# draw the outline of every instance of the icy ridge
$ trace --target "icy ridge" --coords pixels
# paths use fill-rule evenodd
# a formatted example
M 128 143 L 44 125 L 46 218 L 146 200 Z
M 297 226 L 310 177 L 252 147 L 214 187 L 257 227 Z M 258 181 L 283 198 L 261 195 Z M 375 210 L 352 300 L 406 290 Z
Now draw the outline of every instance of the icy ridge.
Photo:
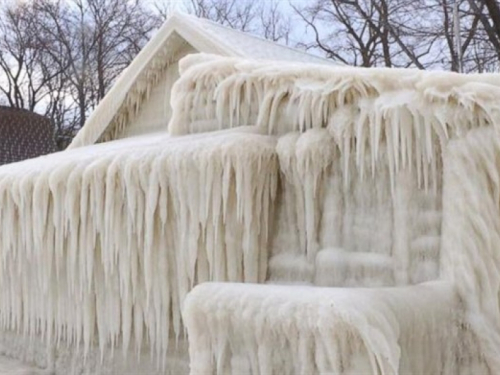
M 459 75 L 454 73 L 432 72 L 404 69 L 333 67 L 312 64 L 276 63 L 198 54 L 185 57 L 180 63 L 181 77 L 173 87 L 172 102 L 173 114 L 168 130 L 173 134 L 186 134 L 200 131 L 195 124 L 204 123 L 202 131 L 214 130 L 245 125 L 256 125 L 269 134 L 283 134 L 315 128 L 327 128 L 339 145 L 344 163 L 348 163 L 351 154 L 355 155 L 356 163 L 361 174 L 375 174 L 379 163 L 389 164 L 390 178 L 393 183 L 396 171 L 407 166 L 415 170 L 419 186 L 429 186 L 429 176 L 435 169 L 434 162 L 439 150 L 449 139 L 462 136 L 470 129 L 500 122 L 500 111 L 497 104 L 500 93 L 500 77 L 494 74 Z M 371 161 L 367 168 L 362 161 L 369 154 Z M 389 145 L 384 156 L 379 152 L 384 144 Z

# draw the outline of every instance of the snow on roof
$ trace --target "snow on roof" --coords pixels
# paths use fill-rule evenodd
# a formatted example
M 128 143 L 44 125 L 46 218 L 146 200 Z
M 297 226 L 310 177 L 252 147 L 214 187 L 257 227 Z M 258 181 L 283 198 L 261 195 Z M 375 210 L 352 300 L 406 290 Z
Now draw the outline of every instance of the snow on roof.
M 192 23 L 191 27 L 200 27 L 207 33 L 211 34 L 214 39 L 229 45 L 235 52 L 236 56 L 247 57 L 254 59 L 279 60 L 313 63 L 328 64 L 340 64 L 332 60 L 313 55 L 303 51 L 280 44 L 257 36 L 250 33 L 243 32 L 223 26 L 209 20 L 185 14 L 177 14 L 176 16 L 180 18 L 185 22 Z
M 123 72 L 108 93 L 93 112 L 70 146 L 72 148 L 92 144 L 100 140 L 107 140 L 114 139 L 128 123 L 130 118 L 136 114 L 140 106 L 167 67 L 177 58 L 177 52 L 183 44 L 190 44 L 196 51 L 227 56 L 272 60 L 291 61 L 295 62 L 334 65 L 339 65 L 338 63 L 291 48 L 248 34 L 219 25 L 208 20 L 181 13 L 174 13 L 164 24 L 157 33 Z

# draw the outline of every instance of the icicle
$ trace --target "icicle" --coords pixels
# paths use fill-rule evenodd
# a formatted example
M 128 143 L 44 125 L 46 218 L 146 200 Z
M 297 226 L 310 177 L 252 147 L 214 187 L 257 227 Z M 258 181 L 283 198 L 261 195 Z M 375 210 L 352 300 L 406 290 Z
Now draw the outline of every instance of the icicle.
M 272 256 L 271 268 L 288 277 L 287 270 L 294 267 L 305 281 L 322 283 L 334 257 L 337 275 L 344 283 L 356 269 L 365 276 L 378 266 L 388 275 L 396 263 L 398 284 L 409 283 L 424 262 L 418 256 L 429 252 L 436 261 L 440 252 L 434 249 L 440 242 L 442 153 L 473 128 L 498 126 L 498 79 L 444 75 L 418 71 L 305 66 L 285 63 L 276 68 L 265 62 L 200 55 L 181 60 L 181 75 L 172 93 L 173 116 L 168 130 L 179 137 L 160 135 L 109 142 L 0 168 L 0 325 L 34 338 L 39 334 L 49 345 L 82 347 L 86 356 L 98 345 L 102 359 L 120 346 L 124 353 L 148 347 L 159 362 L 169 353 L 169 339 L 178 343 L 184 329 L 180 311 L 187 293 L 197 284 L 208 280 L 261 283 L 267 280 L 268 259 Z M 212 307 L 191 322 L 195 325 L 207 319 L 193 353 L 203 345 L 216 345 L 217 361 L 228 359 L 224 351 L 239 350 L 227 336 L 241 334 L 248 356 L 229 365 L 248 370 L 274 369 L 269 352 L 287 347 L 292 354 L 282 357 L 280 372 L 341 371 L 358 348 L 365 348 L 353 361 L 354 371 L 365 365 L 387 373 L 400 371 L 397 345 L 405 335 L 391 330 L 395 326 L 414 331 L 414 326 L 392 310 L 400 307 L 398 296 L 381 292 L 367 304 L 321 290 L 317 296 L 335 297 L 336 305 L 354 303 L 357 308 L 344 310 L 351 318 L 347 321 L 327 304 L 311 310 L 321 298 L 304 307 L 294 293 L 284 290 L 292 305 L 277 292 L 274 296 L 286 306 L 280 311 L 272 298 L 260 305 L 260 294 L 232 296 L 216 295 L 200 308 Z M 474 272 L 465 272 L 458 288 L 471 313 L 481 317 L 472 323 L 495 364 L 485 327 L 497 327 L 495 232 L 498 201 L 500 194 L 496 137 L 490 128 L 484 151 L 480 141 L 468 139 L 474 158 L 461 149 L 448 174 L 461 182 L 471 170 L 475 181 L 454 184 L 471 208 L 483 214 L 455 220 L 444 214 L 447 230 L 462 241 L 444 240 L 451 263 L 465 261 L 456 254 L 462 248 L 472 249 L 463 256 L 476 266 Z M 105 125 L 93 117 L 77 142 L 120 137 L 163 72 L 164 61 L 158 57 L 116 98 L 108 102 L 109 112 L 97 111 Z M 330 208 L 341 218 L 336 241 L 346 248 L 334 252 L 321 248 Z M 293 323 L 279 327 L 285 320 L 276 319 L 280 337 L 268 338 L 270 320 L 284 312 L 289 312 Z M 450 303 L 445 310 L 458 310 L 452 288 L 444 294 Z M 286 202 L 287 207 L 277 207 L 284 224 L 274 216 L 274 198 Z M 431 308 L 453 329 L 433 297 Z M 225 309 L 233 301 L 238 301 L 236 321 Z M 402 315 L 413 313 L 415 293 L 407 304 Z M 437 328 L 414 316 L 419 328 Z M 224 330 L 233 323 L 253 330 Z M 188 134 L 216 129 L 217 125 L 224 131 L 193 135 Z M 326 204 L 325 194 L 336 194 L 335 202 Z M 374 225 L 373 221 L 386 223 L 390 230 Z M 218 371 L 227 371 L 226 364 L 216 363 Z M 451 229 L 455 223 L 466 235 Z M 314 359 L 308 345 L 316 345 Z M 83 306 L 70 315 L 72 306 Z M 486 250 L 488 263 L 480 258 Z M 206 336 L 218 335 L 207 343 Z M 365 177 L 371 165 L 371 179 Z M 99 136 L 102 125 L 108 129 Z
M 48 344 L 82 346 L 85 357 L 95 344 L 99 344 L 101 360 L 119 346 L 127 353 L 130 341 L 139 352 L 147 335 L 156 358 L 166 355 L 170 331 L 180 334 L 180 307 L 185 296 L 192 286 L 214 274 L 221 280 L 264 282 L 267 257 L 267 233 L 253 227 L 266 228 L 272 208 L 262 209 L 261 201 L 274 200 L 278 170 L 274 140 L 266 136 L 248 133 L 224 132 L 208 137 L 161 138 L 154 136 L 141 142 L 122 141 L 65 152 L 0 169 L 0 230 L 18 235 L 0 237 L 1 266 L 11 271 L 0 276 L 0 285 L 7 287 L 10 279 L 17 281 L 8 291 L 18 299 L 3 299 L 0 308 L 3 325 L 19 329 L 28 336 L 35 336 L 38 324 L 44 327 L 43 335 Z M 40 262 L 34 277 L 23 276 L 30 263 L 36 264 Z M 81 306 L 77 314 L 69 313 L 69 306 Z M 43 307 L 33 303 L 43 295 Z M 9 180 L 23 180 L 20 188 Z M 226 217 L 231 225 L 224 224 L 220 217 Z M 16 219 L 21 211 L 21 218 L 30 222 L 21 222 Z M 210 251 L 208 243 L 217 244 Z

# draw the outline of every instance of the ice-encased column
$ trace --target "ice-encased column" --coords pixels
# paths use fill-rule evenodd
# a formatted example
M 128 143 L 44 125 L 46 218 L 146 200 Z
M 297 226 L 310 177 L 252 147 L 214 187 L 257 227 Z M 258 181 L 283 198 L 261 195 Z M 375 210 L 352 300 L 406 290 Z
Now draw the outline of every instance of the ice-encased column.
M 93 344 L 98 344 L 103 354 L 108 346 L 122 348 L 125 353 L 132 342 L 136 350 L 148 345 L 158 358 L 164 359 L 171 332 L 177 336 L 182 333 L 180 310 L 184 297 L 195 284 L 206 281 L 263 282 L 266 277 L 269 225 L 278 177 L 278 167 L 274 140 L 267 136 L 233 133 L 173 138 L 159 135 L 81 148 L 0 168 L 0 322 L 2 328 L 30 336 L 39 334 L 49 345 L 82 345 L 87 352 Z
M 450 142 L 445 153 L 443 199 L 443 237 L 441 255 L 441 272 L 444 277 L 454 281 L 460 294 L 464 301 L 468 322 L 478 337 L 489 366 L 494 374 L 500 371 L 500 253 L 500 143 L 498 133 L 492 126 L 471 131 L 467 136 L 460 140 Z

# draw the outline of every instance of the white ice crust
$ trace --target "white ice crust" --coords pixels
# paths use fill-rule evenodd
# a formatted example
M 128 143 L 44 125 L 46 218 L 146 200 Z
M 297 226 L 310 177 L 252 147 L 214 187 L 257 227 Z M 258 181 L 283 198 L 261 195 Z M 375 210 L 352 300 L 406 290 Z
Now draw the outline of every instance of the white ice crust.
M 79 148 L 0 168 L 0 328 L 56 350 L 70 346 L 85 360 L 97 349 L 104 362 L 115 350 L 151 353 L 160 371 L 172 372 L 172 354 L 188 339 L 192 374 L 272 373 L 484 374 L 500 372 L 500 142 L 496 129 L 500 124 L 500 75 L 463 75 L 411 70 L 350 68 L 193 55 L 181 60 L 181 77 L 172 90 L 173 117 L 166 132 Z

